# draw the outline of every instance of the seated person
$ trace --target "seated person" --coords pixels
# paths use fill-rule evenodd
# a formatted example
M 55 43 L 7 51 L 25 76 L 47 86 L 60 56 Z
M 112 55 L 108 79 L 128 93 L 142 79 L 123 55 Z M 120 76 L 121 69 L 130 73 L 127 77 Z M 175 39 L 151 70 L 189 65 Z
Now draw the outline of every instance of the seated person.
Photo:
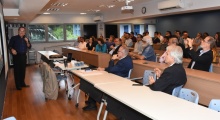
M 86 50 L 87 49 L 86 46 L 87 42 L 86 44 L 85 39 L 84 37 L 80 37 L 80 43 L 78 44 L 78 48 L 82 50 Z
M 121 45 L 121 39 L 119 38 L 115 38 L 114 43 L 115 44 L 110 46 L 111 50 L 109 53 L 110 54 L 113 56 L 113 55 L 117 54 L 119 49 Z
M 107 48 L 106 44 L 105 44 L 103 39 L 102 38 L 98 38 L 98 44 L 96 46 L 95 51 L 98 52 L 106 53 L 107 52 Z
M 141 54 L 143 49 L 142 46 L 143 43 L 142 42 L 143 36 L 140 34 L 138 34 L 137 37 L 137 42 L 136 42 L 134 47 L 134 51 L 129 53 L 130 56 L 132 56 L 132 54 Z
M 158 37 L 158 32 L 154 32 L 153 44 L 155 44 L 160 43 L 160 39 Z
M 152 90 L 166 92 L 164 93 L 172 94 L 172 92 L 174 88 L 185 84 L 187 80 L 186 76 L 185 69 L 184 69 L 182 64 L 183 52 L 180 46 L 171 45 L 167 47 L 167 49 L 165 57 L 165 63 L 169 65 L 170 66 L 165 69 L 164 68 L 163 74 L 160 69 L 156 68 L 154 70 L 157 77 L 157 78 L 156 82 L 153 77 L 154 76 L 149 76 L 149 81 L 150 85 L 149 86 Z
M 111 46 L 113 45 L 114 47 L 114 39 L 115 39 L 114 35 L 110 35 L 110 36 L 107 42 L 106 43 L 108 52 L 111 51 Z
M 215 41 L 213 37 L 209 36 L 208 36 L 203 40 L 201 42 L 201 49 L 200 49 L 195 52 L 193 49 L 193 40 L 189 39 L 187 42 L 188 47 L 187 45 L 186 49 L 187 49 L 189 54 L 192 59 L 188 66 L 188 68 L 200 70 L 207 71 L 208 73 L 211 64 L 213 60 L 213 56 L 212 49 L 214 47 L 215 43 Z
M 123 77 L 127 77 L 129 73 L 129 70 L 133 68 L 133 64 L 132 60 L 128 54 L 129 50 L 124 46 L 121 46 L 118 51 L 118 54 L 113 56 L 109 63 L 109 66 L 106 68 L 98 68 L 99 71 L 104 71 L 104 70 L 110 73 L 112 73 L 119 76 Z M 88 106 L 83 107 L 83 110 L 87 111 L 88 110 L 93 110 L 97 109 L 96 105 L 96 101 L 93 98 L 89 97 L 88 102 L 87 100 Z M 118 61 L 114 66 L 114 60 L 118 60 Z
M 165 36 L 163 39 L 163 42 L 162 40 L 160 48 L 159 50 L 167 51 L 166 50 L 167 45 L 168 46 L 169 37 Z
M 91 37 L 90 36 L 89 42 L 86 44 L 87 50 L 94 51 L 95 51 L 95 46 L 96 48 L 94 41 L 95 40 Z
M 132 54 L 131 56 L 136 59 L 136 58 L 139 59 L 143 60 L 154 61 L 155 63 L 156 59 L 156 56 L 154 50 L 152 46 L 148 44 L 146 39 L 143 39 L 142 50 L 143 48 L 142 54 L 141 55 L 137 54 Z
M 126 31 L 124 38 L 125 36 L 125 43 L 127 47 L 132 47 L 133 46 L 133 42 L 131 38 L 130 37 L 130 33 L 127 33 Z

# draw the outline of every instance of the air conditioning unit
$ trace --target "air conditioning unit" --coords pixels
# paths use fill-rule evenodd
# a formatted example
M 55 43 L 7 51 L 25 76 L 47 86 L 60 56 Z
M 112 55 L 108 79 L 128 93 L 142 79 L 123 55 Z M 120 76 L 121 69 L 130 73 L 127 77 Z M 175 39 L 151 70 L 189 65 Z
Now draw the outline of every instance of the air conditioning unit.
M 163 10 L 177 8 L 184 8 L 184 0 L 167 0 L 165 1 L 159 2 L 158 4 L 158 8 L 159 10 Z
M 101 16 L 96 16 L 92 19 L 96 22 L 99 22 L 103 20 L 103 17 Z

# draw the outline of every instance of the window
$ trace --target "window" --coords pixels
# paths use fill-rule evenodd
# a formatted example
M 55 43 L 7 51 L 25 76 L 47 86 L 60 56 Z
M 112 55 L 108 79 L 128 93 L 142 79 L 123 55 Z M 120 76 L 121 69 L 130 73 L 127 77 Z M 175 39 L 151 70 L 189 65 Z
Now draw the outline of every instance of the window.
M 144 31 L 144 25 L 134 25 L 134 33 L 135 35 L 140 34 L 142 34 Z
M 57 41 L 64 40 L 64 38 L 63 25 L 48 25 L 48 40 L 51 41 Z
M 126 32 L 130 33 L 131 31 L 131 25 L 129 24 L 124 24 L 120 25 L 120 37 L 123 36 L 124 32 Z
M 66 25 L 66 40 L 76 40 L 80 35 L 81 37 L 81 33 L 80 24 L 72 24 L 70 25 Z
M 29 32 L 29 37 L 30 41 L 45 41 L 45 29 L 44 25 L 30 25 L 28 26 Z

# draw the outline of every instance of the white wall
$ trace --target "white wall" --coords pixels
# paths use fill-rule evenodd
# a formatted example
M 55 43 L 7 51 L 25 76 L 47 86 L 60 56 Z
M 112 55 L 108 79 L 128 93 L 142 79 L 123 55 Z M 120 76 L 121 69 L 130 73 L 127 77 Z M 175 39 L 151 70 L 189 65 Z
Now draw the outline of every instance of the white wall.
M 162 11 L 158 10 L 158 2 L 163 1 L 165 0 L 152 0 L 152 1 L 141 3 L 134 5 L 133 4 L 134 12 L 133 14 L 123 14 L 121 13 L 121 9 L 119 8 L 112 9 L 111 11 L 106 11 L 108 12 L 103 13 L 104 17 L 104 22 L 122 21 L 129 19 L 145 18 L 146 19 L 161 16 L 169 15 L 174 14 L 191 12 L 196 11 L 204 11 L 208 10 L 219 9 L 220 5 L 220 0 L 184 0 L 185 2 L 185 7 L 183 8 L 176 9 L 164 10 Z M 144 14 L 143 15 L 141 11 L 142 7 L 146 7 L 147 8 L 147 12 Z

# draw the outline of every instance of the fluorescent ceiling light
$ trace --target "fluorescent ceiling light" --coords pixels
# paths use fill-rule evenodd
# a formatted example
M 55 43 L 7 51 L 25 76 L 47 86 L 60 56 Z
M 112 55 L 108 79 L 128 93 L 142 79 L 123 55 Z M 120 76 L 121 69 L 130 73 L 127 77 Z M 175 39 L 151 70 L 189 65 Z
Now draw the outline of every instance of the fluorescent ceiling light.
M 45 14 L 51 14 L 47 12 L 44 12 L 46 13 L 42 13 Z
M 88 13 L 79 13 L 82 15 L 86 14 Z

